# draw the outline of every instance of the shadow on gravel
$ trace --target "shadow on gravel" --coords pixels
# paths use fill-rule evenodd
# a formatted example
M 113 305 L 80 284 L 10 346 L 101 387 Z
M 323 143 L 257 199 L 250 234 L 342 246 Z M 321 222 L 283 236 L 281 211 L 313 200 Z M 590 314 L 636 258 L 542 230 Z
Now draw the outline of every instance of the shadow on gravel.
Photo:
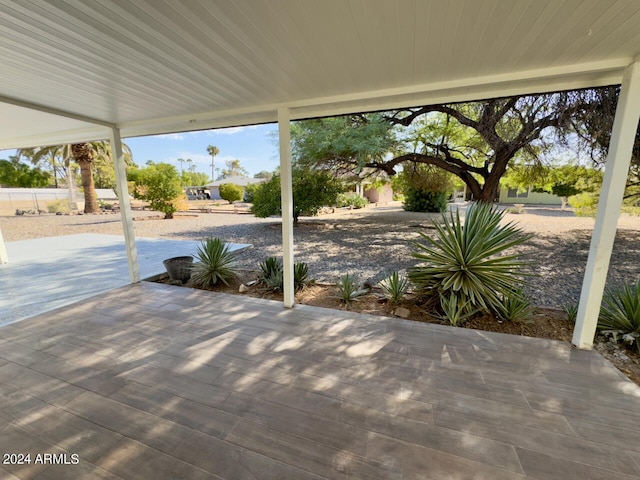
M 389 221 L 392 216 L 372 216 L 360 218 L 307 220 L 294 230 L 295 260 L 308 263 L 312 277 L 321 282 L 334 282 L 345 273 L 357 274 L 361 281 L 378 282 L 394 270 L 403 271 L 417 263 L 412 256 L 412 242 L 421 239 L 419 231 L 433 236 L 430 219 L 409 219 L 405 222 Z M 578 301 L 590 244 L 591 230 L 577 229 L 560 235 L 538 234 L 519 248 L 532 263 L 528 271 L 532 274 L 527 291 L 537 305 L 561 307 Z M 239 262 L 242 269 L 258 269 L 259 262 L 269 256 L 281 256 L 281 224 L 277 222 L 222 226 L 194 231 L 182 231 L 178 235 L 195 239 L 217 236 L 231 242 L 252 244 L 253 248 L 242 253 Z M 618 230 L 607 283 L 611 286 L 634 281 L 640 276 L 640 236 L 634 230 Z

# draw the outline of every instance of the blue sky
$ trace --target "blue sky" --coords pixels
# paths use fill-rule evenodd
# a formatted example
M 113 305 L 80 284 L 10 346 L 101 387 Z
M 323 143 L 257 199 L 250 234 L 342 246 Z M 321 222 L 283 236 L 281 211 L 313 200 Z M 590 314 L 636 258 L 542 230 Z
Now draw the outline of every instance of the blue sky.
M 243 127 L 235 127 L 213 130 L 152 136 L 127 138 L 123 140 L 132 151 L 134 161 L 139 165 L 144 165 L 149 159 L 157 163 L 162 162 L 170 163 L 181 169 L 177 158 L 192 159 L 197 171 L 211 175 L 211 157 L 207 152 L 208 145 L 215 145 L 221 151 L 215 158 L 215 168 L 225 168 L 225 161 L 239 159 L 242 165 L 252 176 L 262 170 L 272 171 L 278 166 L 279 160 L 277 144 L 277 124 L 268 124 Z M 183 168 L 188 168 L 186 163 Z
M 180 165 L 177 158 L 192 159 L 197 172 L 202 172 L 211 176 L 211 157 L 207 152 L 208 145 L 217 146 L 220 152 L 215 158 L 215 169 L 226 167 L 224 161 L 229 160 L 239 159 L 243 167 L 248 170 L 251 176 L 263 170 L 272 171 L 279 165 L 279 154 L 277 146 L 277 124 L 269 124 L 241 127 L 233 127 L 220 129 L 152 136 L 124 138 L 124 143 L 128 145 L 132 151 L 134 161 L 139 165 L 143 166 L 149 159 L 157 163 L 163 162 L 174 164 L 180 171 Z M 15 150 L 0 151 L 0 159 L 5 159 L 15 154 Z M 189 166 L 184 164 L 185 169 Z

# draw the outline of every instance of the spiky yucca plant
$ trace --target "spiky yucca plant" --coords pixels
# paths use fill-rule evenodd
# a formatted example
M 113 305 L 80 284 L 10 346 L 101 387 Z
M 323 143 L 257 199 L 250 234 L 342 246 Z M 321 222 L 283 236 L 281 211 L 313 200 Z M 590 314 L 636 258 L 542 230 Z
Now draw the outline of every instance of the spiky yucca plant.
M 442 319 L 448 321 L 453 326 L 461 326 L 466 320 L 477 312 L 477 309 L 473 309 L 467 300 L 459 298 L 456 294 L 451 294 L 450 296 L 440 295 L 440 303 L 443 313 Z
M 269 257 L 260 263 L 261 273 L 260 277 L 262 281 L 269 289 L 282 291 L 284 284 L 284 275 L 282 262 L 279 258 L 273 257 Z M 309 283 L 313 281 L 309 279 L 309 274 L 308 265 L 304 262 L 296 262 L 294 265 L 294 287 L 296 292 L 301 290 Z
M 534 320 L 531 317 L 534 312 L 534 308 L 528 296 L 527 296 L 521 288 L 511 292 L 503 298 L 501 307 L 497 313 L 504 319 L 513 322 L 519 322 L 530 323 Z
M 437 293 L 448 298 L 455 294 L 472 308 L 478 307 L 485 311 L 499 311 L 502 299 L 515 289 L 521 288 L 524 283 L 523 267 L 528 263 L 515 254 L 505 255 L 506 250 L 522 243 L 530 238 L 512 223 L 500 225 L 504 212 L 489 204 L 475 203 L 467 210 L 464 226 L 458 212 L 443 215 L 443 224 L 434 223 L 437 235 L 433 238 L 421 232 L 424 243 L 416 242 L 413 257 L 423 262 L 409 270 L 409 278 L 413 284 L 423 291 Z
M 192 281 L 195 285 L 206 288 L 210 288 L 220 281 L 228 286 L 230 281 L 237 276 L 236 265 L 236 254 L 230 250 L 229 245 L 219 238 L 209 238 L 198 245 L 196 255 L 197 261 L 192 267 Z
M 406 277 L 399 274 L 397 271 L 393 271 L 391 275 L 381 281 L 380 284 L 384 297 L 393 303 L 399 303 L 402 298 L 408 291 L 410 283 Z
M 612 334 L 616 340 L 619 334 L 625 342 L 634 343 L 640 348 L 638 341 L 640 337 L 640 279 L 634 284 L 628 284 L 621 287 L 607 290 L 604 295 L 598 322 L 598 329 Z
M 369 290 L 361 287 L 357 276 L 347 273 L 339 278 L 336 284 L 338 297 L 347 307 L 353 301 L 357 300 L 361 296 L 366 294 Z

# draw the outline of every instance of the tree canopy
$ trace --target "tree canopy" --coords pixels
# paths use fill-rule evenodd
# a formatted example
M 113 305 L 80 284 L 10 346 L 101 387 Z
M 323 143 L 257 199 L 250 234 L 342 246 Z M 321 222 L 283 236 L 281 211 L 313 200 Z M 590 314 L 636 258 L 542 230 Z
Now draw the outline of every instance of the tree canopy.
M 166 219 L 172 219 L 173 215 L 178 209 L 178 201 L 184 194 L 180 180 L 180 176 L 176 168 L 172 165 L 165 163 L 160 163 L 148 162 L 144 168 L 137 168 L 128 170 L 128 180 L 134 182 L 135 187 L 134 194 L 135 197 L 150 202 L 150 207 L 154 210 L 164 213 Z
M 9 160 L 3 159 L 0 160 L 0 185 L 7 187 L 32 188 L 45 187 L 51 182 L 51 175 L 47 172 L 37 167 L 33 168 L 26 164 L 21 162 L 17 156 L 11 156 Z
M 417 107 L 372 114 L 363 114 L 296 122 L 292 130 L 293 154 L 297 161 L 312 165 L 330 167 L 341 173 L 361 174 L 373 171 L 383 171 L 391 177 L 410 164 L 433 165 L 453 174 L 466 184 L 476 200 L 490 202 L 498 197 L 500 179 L 515 161 L 534 169 L 549 161 L 556 145 L 563 142 L 566 146 L 581 138 L 596 156 L 608 142 L 617 99 L 616 86 L 599 89 L 563 92 L 538 95 L 526 95 L 472 102 Z
M 22 149 L 18 150 L 18 157 L 26 158 L 35 165 L 42 163 L 49 165 L 53 172 L 57 184 L 57 180 L 61 175 L 61 170 L 69 171 L 72 160 L 80 167 L 81 179 L 81 184 L 83 188 L 85 204 L 84 213 L 93 213 L 100 211 L 95 190 L 96 185 L 100 188 L 115 188 L 115 176 L 109 141 L 95 141 L 84 143 L 59 145 Z M 130 149 L 123 143 L 124 159 L 128 166 L 133 163 Z
M 227 167 L 221 170 L 220 175 L 220 179 L 224 179 L 236 176 L 247 176 L 248 172 L 241 164 L 240 159 L 233 159 L 235 160 L 230 160 L 224 161 Z
M 335 205 L 338 195 L 342 190 L 341 182 L 335 178 L 333 174 L 326 170 L 316 170 L 300 165 L 295 165 L 292 171 L 293 203 L 293 215 L 294 223 L 298 223 L 299 216 L 303 215 L 316 216 L 323 206 Z M 281 204 L 280 174 L 276 174 L 269 180 L 255 186 L 252 190 L 252 211 L 255 216 L 262 218 L 282 213 Z

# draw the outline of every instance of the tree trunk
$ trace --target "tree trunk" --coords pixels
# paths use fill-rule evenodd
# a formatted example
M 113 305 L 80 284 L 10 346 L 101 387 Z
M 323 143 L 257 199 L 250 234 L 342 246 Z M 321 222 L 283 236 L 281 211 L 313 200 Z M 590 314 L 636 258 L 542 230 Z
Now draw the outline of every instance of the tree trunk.
M 92 169 L 93 155 L 93 150 L 90 144 L 86 143 L 80 144 L 73 144 L 71 148 L 75 160 L 80 167 L 81 172 L 81 176 L 85 202 L 84 213 L 96 213 L 99 211 L 99 207 L 94 182 Z

